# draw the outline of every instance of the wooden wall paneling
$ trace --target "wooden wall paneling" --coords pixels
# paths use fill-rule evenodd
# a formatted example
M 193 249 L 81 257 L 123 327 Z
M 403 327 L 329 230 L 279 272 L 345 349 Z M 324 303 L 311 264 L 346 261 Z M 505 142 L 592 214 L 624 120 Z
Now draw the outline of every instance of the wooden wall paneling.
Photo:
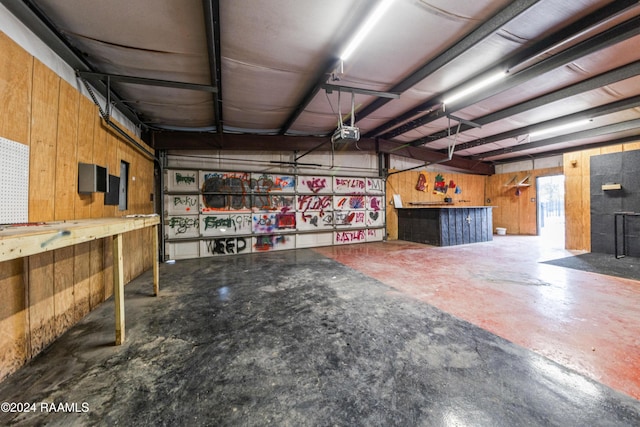
M 120 170 L 120 164 L 117 155 L 118 150 L 117 149 L 119 142 L 117 137 L 111 133 L 108 133 L 105 149 L 105 161 L 110 175 L 119 176 Z M 103 217 L 111 217 L 118 216 L 118 205 L 104 205 L 104 210 Z
M 614 145 L 602 147 L 598 150 L 600 150 L 600 154 L 618 153 L 623 151 L 623 146 L 620 144 L 616 145 Z
M 130 186 L 132 169 L 131 164 L 131 159 L 128 153 L 127 146 L 125 142 L 119 139 L 117 146 L 117 152 L 118 176 L 120 172 L 120 166 L 122 161 L 129 163 L 129 175 L 127 183 L 129 184 L 128 191 L 128 209 L 132 208 L 131 207 L 131 190 Z M 122 211 L 118 210 L 116 215 L 120 216 L 127 215 L 127 211 Z
M 28 302 L 30 333 L 30 344 L 33 355 L 37 354 L 56 338 L 55 328 L 54 279 L 54 252 L 50 251 L 29 257 L 28 268 Z
M 143 246 L 143 241 L 142 230 L 134 230 L 123 235 L 123 248 L 125 257 L 124 274 L 125 283 L 129 282 L 143 272 L 143 252 L 148 250 L 148 246 Z M 134 250 L 138 248 L 141 250 Z
M 74 289 L 75 319 L 76 322 L 83 318 L 90 310 L 91 286 L 91 278 L 90 276 L 91 268 L 90 264 L 91 260 L 91 242 L 87 242 L 74 246 Z
M 591 208 L 590 187 L 590 157 L 592 156 L 601 154 L 601 150 L 597 148 L 590 150 L 586 150 L 582 152 L 581 170 L 582 184 L 582 193 L 581 197 L 582 201 L 581 223 L 582 229 L 581 228 L 583 247 L 579 249 L 590 251 L 591 249 L 591 217 L 590 212 Z
M 93 157 L 91 163 L 94 163 L 105 168 L 107 159 L 106 149 L 108 130 L 104 122 L 99 114 L 95 114 L 94 119 Z M 91 218 L 99 218 L 104 217 L 105 212 L 104 205 L 104 193 L 94 193 L 93 196 L 91 206 Z
M 54 251 L 54 278 L 53 282 L 54 288 L 54 302 L 55 324 L 54 334 L 57 337 L 63 334 L 75 321 L 74 286 L 74 247 L 67 247 Z
M 89 302 L 90 310 L 94 309 L 104 301 L 105 291 L 105 284 L 103 270 L 104 256 L 102 239 L 97 240 L 90 241 L 90 279 L 89 283 L 90 291 Z
M 640 150 L 640 136 L 638 142 L 628 143 L 623 145 L 623 151 L 629 151 L 636 150 Z
M 154 229 L 152 228 L 142 229 L 143 235 L 143 248 L 150 248 L 149 250 L 145 250 L 141 251 L 142 259 L 142 266 L 141 273 L 153 266 L 153 261 L 156 256 L 153 249 L 154 247 L 153 242 L 154 244 L 153 235 Z
M 17 259 L 0 263 L 0 310 L 0 352 L 0 381 L 23 365 L 30 356 L 30 349 L 28 327 L 27 296 L 23 270 L 23 259 Z
M 108 299 L 113 293 L 113 276 L 114 272 L 113 265 L 113 242 L 111 238 L 102 239 L 103 245 L 103 265 L 104 269 L 103 273 L 104 281 L 104 300 Z
M 60 78 L 38 60 L 34 61 L 33 80 L 32 105 L 30 145 L 29 211 L 29 221 L 51 221 L 54 217 L 54 206 L 56 162 L 57 127 Z
M 96 107 L 92 101 L 83 96 L 80 99 L 78 127 L 77 162 L 88 163 L 93 163 L 95 116 L 98 115 Z M 94 194 L 80 194 L 76 192 L 74 205 L 75 215 L 75 219 L 84 219 L 91 218 L 91 208 L 94 198 Z
M 565 178 L 565 248 L 577 250 L 584 248 L 583 230 L 584 226 L 582 217 L 583 213 L 583 179 L 581 169 L 584 160 L 580 152 L 567 153 L 563 155 L 563 162 Z
M 387 180 L 386 191 L 388 202 L 393 201 L 393 194 L 400 194 L 404 207 L 410 207 L 412 202 L 444 202 L 445 196 L 451 197 L 457 206 L 485 206 L 486 180 L 490 178 L 481 175 L 459 174 L 444 172 L 425 172 L 427 181 L 427 191 L 420 191 L 415 188 L 422 171 L 414 170 L 391 175 Z M 387 228 L 388 238 L 393 240 L 398 238 L 397 217 L 397 212 L 394 206 L 387 204 Z M 448 186 L 451 180 L 461 189 L 462 193 L 456 195 L 454 187 L 447 190 L 446 195 L 434 194 L 434 185 L 437 174 L 441 174 Z
M 75 219 L 75 204 L 77 191 L 78 171 L 77 165 L 79 105 L 80 94 L 70 85 L 63 80 L 60 85 L 60 96 L 58 120 L 56 166 L 54 220 Z
M 398 189 L 398 184 L 399 174 L 395 174 L 388 177 L 385 184 L 385 188 L 387 197 L 386 210 L 386 226 L 387 238 L 390 240 L 398 240 L 398 223 L 397 210 L 393 204 L 393 194 L 399 194 Z M 393 170 L 389 171 L 393 173 Z
M 493 212 L 493 227 L 506 227 L 503 217 L 505 216 L 505 201 L 507 199 L 504 193 L 505 192 L 504 181 L 505 177 L 502 175 L 493 175 L 488 177 L 485 192 L 485 196 L 491 202 L 486 204 L 494 207 Z
M 32 56 L 0 31 L 0 71 L 0 118 L 0 136 L 28 145 L 29 141 L 31 117 L 32 78 L 34 61 Z
M 596 155 L 620 152 L 632 149 L 640 149 L 640 142 L 604 147 L 564 154 L 563 159 L 564 172 L 566 177 L 565 186 L 565 214 L 566 218 L 565 227 L 565 248 L 573 250 L 591 250 L 590 181 L 590 158 Z

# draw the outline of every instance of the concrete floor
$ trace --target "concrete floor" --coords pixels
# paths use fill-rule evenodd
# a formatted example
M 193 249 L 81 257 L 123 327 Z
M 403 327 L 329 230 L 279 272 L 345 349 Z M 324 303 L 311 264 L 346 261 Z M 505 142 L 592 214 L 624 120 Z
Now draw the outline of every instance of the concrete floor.
M 150 271 L 126 287 L 127 342 L 121 347 L 113 346 L 113 303 L 108 300 L 52 345 L 41 356 L 0 384 L 0 402 L 36 402 L 35 413 L 0 413 L 0 425 L 260 425 L 477 426 L 555 425 L 560 426 L 640 426 L 640 282 L 539 263 L 572 254 L 560 249 L 544 249 L 537 237 L 501 236 L 490 242 L 441 249 L 399 241 L 183 261 L 161 267 L 161 296 L 153 298 Z

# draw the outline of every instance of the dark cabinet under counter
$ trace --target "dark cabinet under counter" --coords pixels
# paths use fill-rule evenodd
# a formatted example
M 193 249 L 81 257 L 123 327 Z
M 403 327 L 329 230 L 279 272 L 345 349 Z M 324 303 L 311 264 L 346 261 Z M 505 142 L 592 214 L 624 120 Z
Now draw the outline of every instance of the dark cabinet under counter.
M 444 207 L 410 208 L 398 209 L 398 239 L 403 240 L 440 246 L 448 246 L 489 241 L 493 240 L 492 223 L 492 207 Z

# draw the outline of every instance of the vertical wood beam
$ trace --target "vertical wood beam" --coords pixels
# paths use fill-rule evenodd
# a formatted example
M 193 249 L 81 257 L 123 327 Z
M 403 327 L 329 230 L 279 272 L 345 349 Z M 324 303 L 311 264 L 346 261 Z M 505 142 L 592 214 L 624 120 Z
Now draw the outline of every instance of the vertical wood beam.
M 152 229 L 152 241 L 153 239 L 152 247 L 153 252 L 152 256 L 153 272 L 154 296 L 158 296 L 159 292 L 159 240 L 158 235 L 159 229 L 158 225 L 154 225 Z
M 118 234 L 113 237 L 113 289 L 115 308 L 115 345 L 121 345 L 125 340 L 125 323 L 124 300 L 124 278 L 123 255 L 123 246 L 122 242 L 123 238 L 122 234 Z

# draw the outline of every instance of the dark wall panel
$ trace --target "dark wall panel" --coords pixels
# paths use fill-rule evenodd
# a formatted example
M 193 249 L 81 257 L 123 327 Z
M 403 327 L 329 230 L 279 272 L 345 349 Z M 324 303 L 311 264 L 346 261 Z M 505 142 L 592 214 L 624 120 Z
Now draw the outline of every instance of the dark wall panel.
M 640 150 L 631 151 L 592 156 L 590 166 L 591 172 L 590 179 L 591 201 L 591 232 L 592 252 L 614 254 L 614 212 L 640 212 Z M 627 217 L 626 235 L 628 256 L 640 257 L 640 216 L 638 217 Z M 621 184 L 622 188 L 617 190 L 602 191 L 602 184 Z M 623 238 L 620 231 L 619 239 Z

